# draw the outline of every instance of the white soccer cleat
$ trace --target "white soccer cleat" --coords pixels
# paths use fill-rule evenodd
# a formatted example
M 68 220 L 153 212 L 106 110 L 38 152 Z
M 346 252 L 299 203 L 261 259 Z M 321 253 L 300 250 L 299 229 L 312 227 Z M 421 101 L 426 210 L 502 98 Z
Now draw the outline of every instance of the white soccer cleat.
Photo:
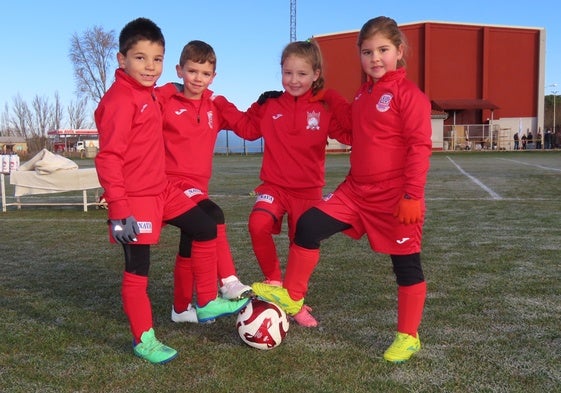
M 241 299 L 239 298 L 247 297 L 251 294 L 252 290 L 251 286 L 246 285 L 241 282 L 236 276 L 230 276 L 221 280 L 223 284 L 220 289 L 220 291 L 222 298 L 230 300 Z
M 190 304 L 189 303 L 187 310 L 180 313 L 176 313 L 173 306 L 172 305 L 171 319 L 173 322 L 180 323 L 188 322 L 191 323 L 198 323 L 198 320 L 195 308 Z

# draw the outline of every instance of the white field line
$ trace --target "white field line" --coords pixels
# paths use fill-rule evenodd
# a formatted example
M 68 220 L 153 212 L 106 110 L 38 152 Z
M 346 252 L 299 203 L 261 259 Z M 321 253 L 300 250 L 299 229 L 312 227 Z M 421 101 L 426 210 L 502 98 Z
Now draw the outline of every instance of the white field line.
M 44 219 L 22 218 L 14 217 L 13 214 L 17 214 L 17 210 L 11 210 L 5 213 L 0 213 L 0 222 L 18 222 L 22 223 L 29 222 L 40 222 L 41 224 L 48 223 L 53 223 L 76 222 L 83 222 L 95 224 L 97 225 L 99 223 L 106 224 L 107 219 L 102 219 L 90 218 L 92 219 L 84 218 L 75 218 L 77 219 L 69 218 L 52 218 Z
M 554 171 L 561 172 L 561 169 L 559 168 L 548 167 L 541 165 L 537 164 L 533 164 L 522 161 L 512 159 L 500 158 L 502 160 L 509 161 L 520 164 L 529 166 L 536 167 L 541 169 Z
M 94 224 L 101 223 L 106 224 L 106 218 L 68 218 L 49 218 L 45 219 L 27 218 L 23 218 L 17 217 L 17 210 L 11 209 L 5 213 L 0 213 L 0 224 L 3 222 L 9 222 L 22 223 L 29 222 L 54 223 L 81 222 L 88 222 Z M 451 198 L 447 197 L 426 197 L 426 201 L 473 201 L 478 202 L 489 201 L 489 198 L 473 197 L 455 197 Z M 544 198 L 540 197 L 530 198 L 520 198 L 514 197 L 510 198 L 500 197 L 495 200 L 507 201 L 530 202 L 559 202 L 559 198 Z M 228 226 L 232 227 L 243 226 L 247 226 L 247 220 L 243 220 L 241 221 L 228 221 Z M 223 197 L 227 198 L 234 197 L 240 197 L 240 195 L 232 194 L 214 194 L 213 198 L 219 198 Z
M 507 201 L 532 202 L 545 202 L 543 201 L 559 202 L 559 198 L 546 198 L 540 197 L 530 198 L 508 197 L 501 197 L 496 200 Z M 473 197 L 455 197 L 451 198 L 447 197 L 426 197 L 425 200 L 428 201 L 446 201 L 450 200 L 455 201 L 489 201 L 489 198 Z
M 477 185 L 479 186 L 490 195 L 492 199 L 497 200 L 502 200 L 503 198 L 491 189 L 484 184 L 478 179 L 468 173 L 462 168 L 453 160 L 448 156 L 447 155 L 448 160 L 463 174 L 467 177 L 473 182 Z

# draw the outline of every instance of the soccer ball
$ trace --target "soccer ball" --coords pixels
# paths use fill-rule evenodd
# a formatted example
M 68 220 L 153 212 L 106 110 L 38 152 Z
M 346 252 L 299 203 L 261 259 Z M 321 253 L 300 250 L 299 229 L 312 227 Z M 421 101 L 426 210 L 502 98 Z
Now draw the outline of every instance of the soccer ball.
M 288 318 L 283 310 L 274 304 L 260 299 L 253 298 L 246 307 L 241 310 L 237 317 L 236 328 L 241 339 L 248 345 L 255 348 L 263 350 L 268 350 L 276 347 L 281 344 L 287 333 L 289 326 Z

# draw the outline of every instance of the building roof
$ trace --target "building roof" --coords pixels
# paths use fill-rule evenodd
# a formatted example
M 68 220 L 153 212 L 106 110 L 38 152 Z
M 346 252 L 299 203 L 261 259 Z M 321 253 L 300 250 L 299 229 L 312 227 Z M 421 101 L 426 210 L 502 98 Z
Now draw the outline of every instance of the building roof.
M 420 25 L 431 24 L 441 25 L 462 26 L 483 27 L 500 28 L 513 29 L 517 29 L 538 30 L 545 31 L 545 27 L 537 27 L 514 25 L 488 24 L 477 23 L 463 22 L 441 21 L 433 20 L 423 20 L 421 21 L 410 22 L 404 23 L 398 23 L 399 27 Z M 358 34 L 359 29 L 353 29 L 344 31 L 320 34 L 313 35 L 314 38 L 321 37 L 335 36 L 339 35 L 348 34 Z
M 403 23 L 398 23 L 399 27 L 406 26 L 416 25 L 421 24 L 432 24 L 447 25 L 462 26 L 485 27 L 501 28 L 512 29 L 519 29 L 542 30 L 546 29 L 543 27 L 538 27 L 515 25 L 492 24 L 486 23 L 480 23 L 460 22 L 448 21 L 426 20 L 413 22 Z
M 448 113 L 444 111 L 437 110 L 433 108 L 432 110 L 431 108 L 431 118 L 434 119 L 444 119 L 444 120 L 448 118 Z
M 432 100 L 433 108 L 442 111 L 457 110 L 476 110 L 487 109 L 492 110 L 499 109 L 499 107 L 493 103 L 487 100 L 481 99 L 446 99 L 444 100 Z
M 0 143 L 25 143 L 26 141 L 27 140 L 23 137 L 17 136 L 0 136 Z
M 48 131 L 48 135 L 70 136 L 81 135 L 97 136 L 99 134 L 98 133 L 97 129 L 61 129 L 57 130 L 54 130 Z

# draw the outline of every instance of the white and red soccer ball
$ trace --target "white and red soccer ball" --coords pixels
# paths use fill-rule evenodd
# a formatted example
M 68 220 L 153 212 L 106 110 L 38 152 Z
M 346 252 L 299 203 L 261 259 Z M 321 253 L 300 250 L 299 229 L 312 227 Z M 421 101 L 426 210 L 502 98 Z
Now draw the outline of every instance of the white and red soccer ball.
M 272 349 L 280 345 L 285 337 L 289 327 L 288 319 L 285 312 L 275 304 L 255 298 L 253 298 L 246 307 L 241 310 L 237 317 L 236 328 L 241 339 L 248 345 L 257 349 L 266 350 Z

